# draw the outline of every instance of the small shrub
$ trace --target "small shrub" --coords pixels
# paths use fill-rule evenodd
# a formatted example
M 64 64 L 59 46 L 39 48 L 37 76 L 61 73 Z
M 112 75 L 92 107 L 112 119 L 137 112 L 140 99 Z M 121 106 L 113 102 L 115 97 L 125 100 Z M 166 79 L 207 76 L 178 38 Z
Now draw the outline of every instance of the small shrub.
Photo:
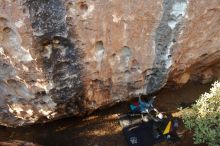
M 200 97 L 196 102 L 191 108 L 186 108 L 182 110 L 182 118 L 184 123 L 186 127 L 187 128 L 194 131 L 194 135 L 193 139 L 196 144 L 202 143 L 206 143 L 210 146 L 220 146 L 220 82 L 216 81 L 212 86 L 209 93 L 206 93 L 200 96 Z

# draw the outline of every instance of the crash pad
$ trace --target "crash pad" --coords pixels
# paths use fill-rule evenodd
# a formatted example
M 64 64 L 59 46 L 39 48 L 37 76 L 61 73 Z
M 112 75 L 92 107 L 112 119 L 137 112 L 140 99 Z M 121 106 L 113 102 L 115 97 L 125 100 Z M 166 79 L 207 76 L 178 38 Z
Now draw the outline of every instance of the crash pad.
M 171 126 L 171 121 L 169 121 L 163 133 L 164 135 L 169 133 L 170 132 L 172 127 Z
M 163 140 L 162 136 L 160 139 L 160 137 L 156 139 L 155 139 L 153 135 L 153 122 L 155 121 L 150 120 L 147 122 L 142 122 L 142 120 L 141 119 L 136 117 L 136 118 L 131 117 L 127 115 L 121 115 L 119 119 L 120 124 L 123 128 L 123 132 L 126 138 L 128 145 L 129 146 L 151 146 L 154 144 L 161 142 Z

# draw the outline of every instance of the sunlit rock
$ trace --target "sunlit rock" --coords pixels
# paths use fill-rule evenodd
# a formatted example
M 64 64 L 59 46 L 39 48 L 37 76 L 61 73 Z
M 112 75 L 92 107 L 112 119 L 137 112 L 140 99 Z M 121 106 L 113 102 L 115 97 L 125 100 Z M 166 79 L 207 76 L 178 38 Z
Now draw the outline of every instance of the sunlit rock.
M 19 126 L 48 121 L 64 117 L 83 115 L 97 109 L 141 95 L 147 95 L 159 90 L 169 82 L 173 84 L 184 84 L 191 80 L 198 80 L 205 83 L 219 77 L 220 45 L 219 41 L 220 33 L 218 29 L 220 14 L 220 3 L 216 0 L 211 1 L 175 0 L 137 0 L 133 1 L 121 0 L 96 1 L 92 0 L 46 0 L 18 0 L 14 1 L 0 0 L 0 109 L 0 124 L 7 126 Z

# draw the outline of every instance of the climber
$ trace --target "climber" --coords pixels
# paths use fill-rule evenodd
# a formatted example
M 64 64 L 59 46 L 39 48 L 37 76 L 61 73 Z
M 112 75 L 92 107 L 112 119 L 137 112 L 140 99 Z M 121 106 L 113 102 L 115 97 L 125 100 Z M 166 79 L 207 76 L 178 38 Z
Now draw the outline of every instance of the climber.
M 140 114 L 142 118 L 143 121 L 146 122 L 150 120 L 151 119 L 155 120 L 153 121 L 158 121 L 162 119 L 163 117 L 163 115 L 155 108 L 153 106 L 154 98 L 155 100 L 156 96 L 152 97 L 148 102 L 142 101 L 141 97 L 139 95 L 139 97 L 138 101 L 134 102 L 135 103 L 130 104 L 130 108 L 132 112 L 133 113 Z

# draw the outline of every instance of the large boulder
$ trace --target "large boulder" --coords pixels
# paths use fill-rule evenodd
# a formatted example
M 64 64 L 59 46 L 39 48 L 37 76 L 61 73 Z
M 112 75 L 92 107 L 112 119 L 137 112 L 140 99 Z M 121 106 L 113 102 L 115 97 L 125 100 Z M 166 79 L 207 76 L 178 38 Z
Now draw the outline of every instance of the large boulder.
M 0 0 L 0 7 L 0 124 L 7 126 L 20 126 L 40 122 L 44 122 L 68 116 L 84 115 L 98 108 L 103 107 L 141 95 L 146 95 L 161 89 L 166 83 L 179 84 L 184 84 L 191 80 L 199 80 L 204 83 L 219 77 L 220 57 L 220 32 L 218 27 L 220 20 L 220 0 L 209 1 L 203 0 L 98 0 Z

